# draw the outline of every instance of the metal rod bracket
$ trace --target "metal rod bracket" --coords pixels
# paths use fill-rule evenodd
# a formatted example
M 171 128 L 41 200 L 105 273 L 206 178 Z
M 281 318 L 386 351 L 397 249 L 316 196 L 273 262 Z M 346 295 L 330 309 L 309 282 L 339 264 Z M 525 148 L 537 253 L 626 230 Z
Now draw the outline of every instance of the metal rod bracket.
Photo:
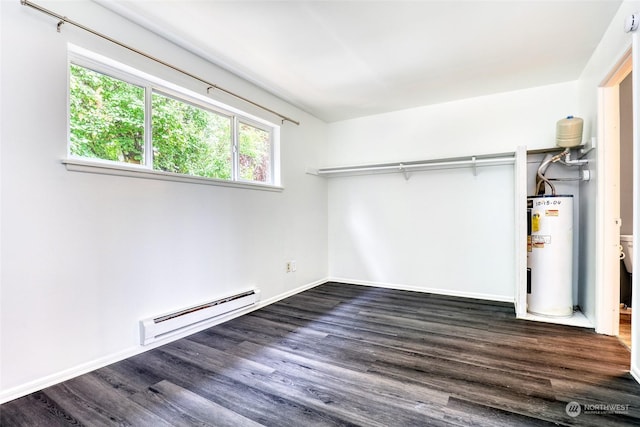
M 402 163 L 400 163 L 398 167 L 399 171 L 403 173 L 403 175 L 406 181 L 408 181 L 410 177 L 410 172 L 406 169 Z

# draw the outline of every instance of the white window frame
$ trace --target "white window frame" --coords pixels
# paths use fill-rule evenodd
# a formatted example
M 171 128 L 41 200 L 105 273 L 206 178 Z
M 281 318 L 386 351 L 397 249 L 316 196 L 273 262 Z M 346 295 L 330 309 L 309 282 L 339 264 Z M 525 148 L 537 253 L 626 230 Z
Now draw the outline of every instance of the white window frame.
M 90 51 L 70 44 L 69 48 L 67 70 L 69 75 L 71 63 L 143 88 L 145 89 L 145 125 L 144 164 L 137 165 L 115 161 L 82 157 L 71 154 L 70 104 L 70 86 L 67 87 L 67 110 L 69 115 L 67 121 L 67 157 L 62 161 L 68 170 L 103 174 L 221 186 L 278 191 L 284 190 L 280 183 L 279 138 L 280 126 L 227 105 L 221 103 L 203 95 L 161 79 Z M 229 180 L 174 173 L 153 169 L 153 162 L 151 110 L 151 101 L 153 93 L 174 98 L 179 101 L 231 118 L 232 152 L 231 176 Z M 240 122 L 244 123 L 269 132 L 270 136 L 271 155 L 270 170 L 271 182 L 267 183 L 239 179 L 238 148 L 237 136 Z M 69 86 L 70 75 L 66 78 Z
M 234 135 L 234 144 L 233 148 L 234 152 L 234 156 L 238 156 L 238 159 L 234 159 L 234 164 L 238 166 L 238 170 L 236 170 L 236 180 L 243 182 L 255 182 L 253 181 L 245 180 L 239 177 L 239 143 L 236 139 L 239 134 L 239 129 L 240 123 L 245 124 L 269 133 L 270 159 L 271 159 L 270 174 L 273 182 L 275 178 L 274 171 L 274 162 L 273 160 L 275 155 L 274 142 L 274 133 L 271 128 L 269 128 L 258 122 L 249 119 L 245 117 L 240 117 L 236 116 L 234 123 L 235 130 Z

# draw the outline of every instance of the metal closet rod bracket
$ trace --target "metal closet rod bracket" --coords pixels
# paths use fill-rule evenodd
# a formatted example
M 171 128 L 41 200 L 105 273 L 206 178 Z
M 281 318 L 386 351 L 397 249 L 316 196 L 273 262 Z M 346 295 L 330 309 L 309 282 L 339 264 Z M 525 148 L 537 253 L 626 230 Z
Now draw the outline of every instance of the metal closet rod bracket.
M 403 173 L 403 175 L 406 181 L 408 181 L 410 177 L 410 172 L 405 168 L 403 163 L 400 163 L 398 167 L 398 170 Z
M 23 6 L 27 6 L 52 17 L 58 19 L 57 28 L 57 32 L 61 32 L 61 27 L 66 23 L 70 24 L 89 33 L 108 41 L 114 44 L 144 57 L 189 77 L 208 86 L 207 93 L 209 93 L 209 89 L 213 88 L 224 93 L 274 115 L 280 118 L 283 124 L 286 121 L 300 126 L 300 122 L 253 101 L 243 96 L 223 88 L 212 83 L 187 71 L 126 44 L 97 31 L 41 6 L 28 0 L 19 0 Z

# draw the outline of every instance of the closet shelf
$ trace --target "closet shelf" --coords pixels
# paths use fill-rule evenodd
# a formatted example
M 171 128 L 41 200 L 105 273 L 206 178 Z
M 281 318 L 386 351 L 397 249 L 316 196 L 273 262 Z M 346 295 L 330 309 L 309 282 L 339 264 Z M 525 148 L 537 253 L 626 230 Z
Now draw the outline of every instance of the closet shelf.
M 317 169 L 307 169 L 307 173 L 327 177 L 333 177 L 383 173 L 404 173 L 405 179 L 409 179 L 410 172 L 444 169 L 471 168 L 475 176 L 479 167 L 496 166 L 514 164 L 515 160 L 515 152 L 507 153 L 449 158 L 389 163 L 371 164 L 334 167 L 325 167 Z

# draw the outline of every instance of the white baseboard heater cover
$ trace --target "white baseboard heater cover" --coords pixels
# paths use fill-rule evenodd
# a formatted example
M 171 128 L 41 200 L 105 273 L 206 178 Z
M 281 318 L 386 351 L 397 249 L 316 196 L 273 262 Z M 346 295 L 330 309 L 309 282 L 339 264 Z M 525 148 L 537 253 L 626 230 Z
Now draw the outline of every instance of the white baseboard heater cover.
M 147 345 L 158 340 L 178 333 L 204 322 L 259 303 L 260 291 L 254 288 L 246 291 L 209 302 L 162 315 L 157 317 L 147 319 L 140 321 L 141 337 L 141 345 Z

